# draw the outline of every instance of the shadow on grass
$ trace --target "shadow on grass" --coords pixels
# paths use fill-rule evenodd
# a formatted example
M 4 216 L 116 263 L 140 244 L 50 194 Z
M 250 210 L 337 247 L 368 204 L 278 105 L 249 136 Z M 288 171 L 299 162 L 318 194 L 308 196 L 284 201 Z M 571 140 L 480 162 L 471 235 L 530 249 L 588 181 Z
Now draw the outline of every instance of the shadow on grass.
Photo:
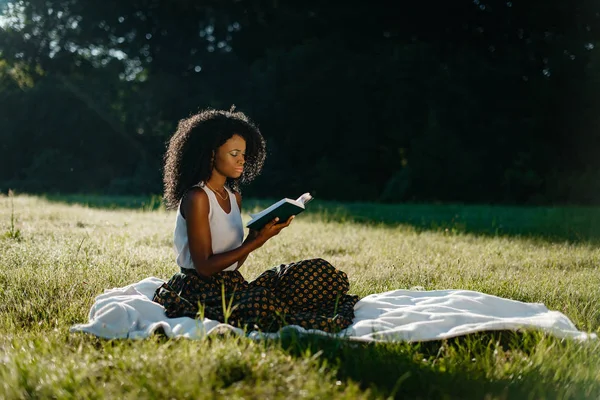
M 501 348 L 521 351 L 527 355 L 531 354 L 539 337 L 532 333 L 508 331 L 486 332 L 468 335 L 447 340 L 416 343 L 363 343 L 338 340 L 317 335 L 303 335 L 289 331 L 280 341 L 283 350 L 295 357 L 304 357 L 311 354 L 337 369 L 337 378 L 342 381 L 350 379 L 360 384 L 362 390 L 370 389 L 377 397 L 410 398 L 426 399 L 431 398 L 464 399 L 469 398 L 556 398 L 561 396 L 557 391 L 558 382 L 547 382 L 553 379 L 534 368 L 503 379 L 492 379 L 481 360 L 471 359 L 472 355 L 493 354 L 493 348 Z M 598 390 L 582 383 L 581 387 L 570 387 L 567 398 L 588 398 L 590 390 Z M 561 346 L 560 341 L 556 340 L 556 345 Z
M 317 200 L 310 204 L 306 212 L 300 216 L 303 220 L 332 222 L 382 225 L 392 228 L 402 226 L 411 228 L 418 232 L 433 231 L 451 234 L 472 234 L 490 236 L 522 237 L 551 242 L 600 243 L 600 207 L 561 206 L 557 207 L 532 207 L 446 204 L 438 205 L 424 204 L 343 203 Z M 112 209 L 133 209 L 149 211 L 163 208 L 161 196 L 52 195 L 41 196 L 49 201 L 67 204 L 78 204 L 93 208 Z M 244 199 L 244 211 L 250 213 L 260 211 L 273 203 L 275 199 Z
M 262 341 L 266 350 L 279 349 L 300 361 L 312 358 L 324 370 L 334 371 L 337 382 L 330 382 L 334 385 L 350 381 L 356 382 L 362 390 L 369 390 L 373 398 L 448 399 L 577 399 L 600 398 L 600 382 L 594 380 L 596 374 L 578 375 L 573 378 L 566 373 L 572 366 L 572 361 L 589 366 L 591 372 L 598 369 L 598 358 L 589 361 L 585 356 L 570 359 L 561 356 L 580 348 L 580 343 L 565 341 L 536 332 L 492 331 L 476 333 L 446 340 L 414 343 L 401 342 L 387 343 L 358 342 L 302 333 L 291 329 L 281 331 L 281 338 Z M 224 387 L 252 377 L 251 365 L 225 363 L 228 369 L 217 374 Z M 74 349 L 82 341 L 89 342 L 98 350 L 121 345 L 136 347 L 138 342 L 130 340 L 110 340 L 70 335 L 67 339 Z M 208 341 L 241 341 L 253 340 L 227 332 L 222 335 L 207 336 Z M 158 344 L 176 344 L 178 340 L 188 343 L 188 339 L 171 339 L 159 329 L 152 337 Z M 509 370 L 504 368 L 500 361 L 510 362 Z M 539 358 L 540 352 L 545 356 L 542 366 Z M 588 350 L 596 353 L 598 346 Z M 539 346 L 541 339 L 545 342 L 543 346 Z M 537 361 L 528 364 L 529 359 Z

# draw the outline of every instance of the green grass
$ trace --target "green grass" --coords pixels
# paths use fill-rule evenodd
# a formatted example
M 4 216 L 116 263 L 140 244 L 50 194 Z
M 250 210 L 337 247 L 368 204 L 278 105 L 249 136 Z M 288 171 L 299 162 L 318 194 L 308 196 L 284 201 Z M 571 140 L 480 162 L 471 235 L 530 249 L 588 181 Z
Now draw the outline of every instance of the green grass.
M 75 196 L 21 197 L 0 197 L 0 398 L 317 398 L 574 398 L 598 398 L 600 394 L 600 341 L 584 343 L 558 339 L 536 332 L 501 332 L 478 334 L 445 341 L 423 343 L 363 344 L 290 334 L 277 341 L 256 342 L 245 338 L 217 337 L 197 341 L 167 340 L 160 336 L 138 341 L 110 341 L 68 332 L 70 325 L 85 321 L 95 296 L 107 288 L 122 286 L 152 275 L 166 279 L 176 270 L 172 246 L 174 213 L 161 210 L 156 198 L 118 198 Z M 322 257 L 349 274 L 352 292 L 361 295 L 421 285 L 426 289 L 470 289 L 523 301 L 540 302 L 567 315 L 580 330 L 600 333 L 600 250 L 598 246 L 600 208 L 532 208 L 441 205 L 379 205 L 315 202 L 288 229 L 251 255 L 242 270 L 248 280 L 271 266 L 306 258 Z M 247 201 L 246 211 L 264 205 L 265 201 Z

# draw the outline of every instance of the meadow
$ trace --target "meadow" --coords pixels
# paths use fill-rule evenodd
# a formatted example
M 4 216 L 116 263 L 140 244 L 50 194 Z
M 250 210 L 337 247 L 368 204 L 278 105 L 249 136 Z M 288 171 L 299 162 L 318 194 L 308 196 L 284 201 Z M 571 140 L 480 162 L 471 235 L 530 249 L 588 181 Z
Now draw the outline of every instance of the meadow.
M 51 398 L 376 398 L 579 399 L 600 397 L 600 339 L 584 343 L 560 339 L 538 332 L 490 332 L 436 342 L 416 343 L 362 344 L 316 337 L 290 335 L 274 341 L 254 341 L 243 337 L 217 336 L 195 341 L 167 339 L 159 335 L 146 340 L 108 340 L 68 332 L 71 325 L 85 321 L 94 297 L 108 288 L 124 286 L 152 275 L 166 280 L 176 271 L 172 243 L 175 214 L 162 208 L 158 197 L 54 196 L 0 196 L 0 399 Z M 249 257 L 242 270 L 248 280 L 274 265 L 321 256 L 349 274 L 351 292 L 360 296 L 399 288 L 470 289 L 526 302 L 540 302 L 567 315 L 581 331 L 600 333 L 600 207 L 518 207 L 402 204 L 398 205 L 340 203 L 315 201 L 287 229 Z M 249 213 L 269 204 L 268 200 L 247 200 L 244 204 L 244 221 Z

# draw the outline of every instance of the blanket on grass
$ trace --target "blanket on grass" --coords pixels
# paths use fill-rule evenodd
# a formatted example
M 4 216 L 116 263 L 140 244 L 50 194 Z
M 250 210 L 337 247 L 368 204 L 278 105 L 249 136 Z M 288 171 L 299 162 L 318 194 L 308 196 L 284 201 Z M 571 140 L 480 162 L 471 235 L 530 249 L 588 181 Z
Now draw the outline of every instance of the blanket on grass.
M 595 339 L 597 335 L 578 331 L 574 324 L 562 313 L 549 310 L 541 303 L 526 303 L 468 290 L 434 290 L 430 291 L 396 290 L 366 296 L 355 305 L 355 318 L 351 326 L 334 335 L 314 330 L 306 330 L 298 326 L 288 326 L 276 333 L 249 332 L 209 319 L 199 320 L 186 317 L 176 318 L 167 318 L 161 305 L 151 301 L 154 291 L 165 281 L 154 277 L 150 277 L 124 287 L 107 290 L 96 298 L 89 314 L 89 322 L 71 326 L 71 332 L 85 332 L 106 339 L 128 338 L 132 339 L 145 338 L 160 330 L 170 337 L 180 337 L 192 339 L 199 339 L 219 328 L 225 327 L 230 331 L 256 339 L 275 338 L 285 330 L 294 330 L 304 333 L 313 333 L 362 341 L 422 341 L 439 340 L 483 331 L 532 329 L 545 332 L 560 338 L 571 338 L 579 340 Z

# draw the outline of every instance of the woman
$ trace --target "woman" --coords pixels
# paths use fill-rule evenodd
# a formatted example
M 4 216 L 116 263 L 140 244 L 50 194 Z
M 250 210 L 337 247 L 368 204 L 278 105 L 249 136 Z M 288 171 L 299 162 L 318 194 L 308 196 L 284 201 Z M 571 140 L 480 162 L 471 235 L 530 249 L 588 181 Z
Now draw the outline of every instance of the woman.
M 250 231 L 245 241 L 241 217 L 242 199 L 239 188 L 239 183 L 249 183 L 260 174 L 265 158 L 265 142 L 258 128 L 242 113 L 231 111 L 206 110 L 180 122 L 177 130 L 171 139 L 165 157 L 164 173 L 165 201 L 168 208 L 177 210 L 174 242 L 180 271 L 156 291 L 154 301 L 164 306 L 168 317 L 195 316 L 200 315 L 251 330 L 275 331 L 287 324 L 333 332 L 346 328 L 352 322 L 357 296 L 347 295 L 349 284 L 345 273 L 336 269 L 323 259 L 306 260 L 276 267 L 263 273 L 253 281 L 247 282 L 239 271 L 249 254 L 259 248 L 291 224 L 293 217 L 285 221 L 273 220 L 259 231 Z

